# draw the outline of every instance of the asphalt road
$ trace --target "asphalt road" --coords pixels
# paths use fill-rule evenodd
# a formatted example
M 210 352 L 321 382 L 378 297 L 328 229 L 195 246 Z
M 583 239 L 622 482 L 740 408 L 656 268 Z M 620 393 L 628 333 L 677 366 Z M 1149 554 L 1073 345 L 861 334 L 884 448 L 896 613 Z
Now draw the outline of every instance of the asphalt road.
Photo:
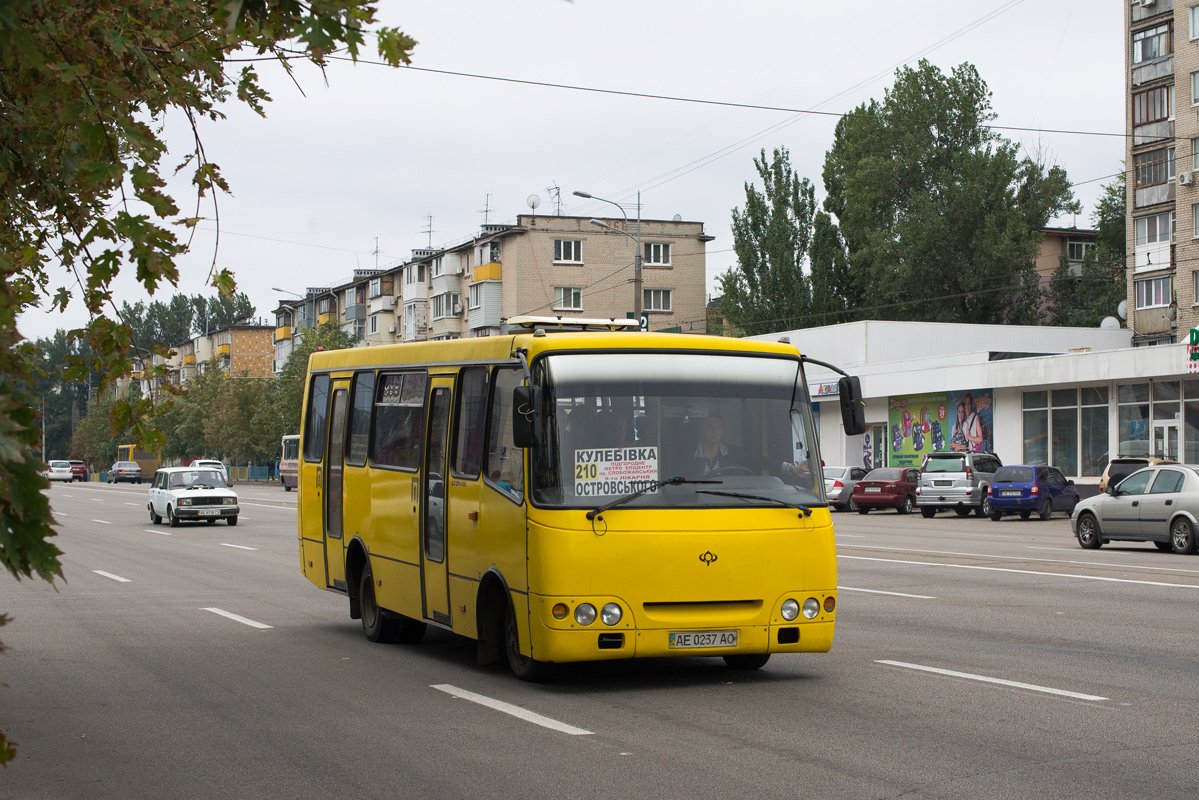
M 1159 552 L 1148 544 L 1081 551 L 1070 536 L 1068 521 L 901 516 L 891 512 L 836 515 L 841 587 L 838 629 L 831 654 L 776 657 L 759 673 L 731 673 L 719 659 L 692 658 L 570 666 L 549 686 L 519 683 L 502 668 L 475 666 L 473 643 L 433 630 L 418 646 L 370 645 L 341 597 L 315 589 L 299 574 L 293 495 L 274 487 L 241 486 L 242 524 L 171 528 L 148 524 L 144 486 L 53 486 L 67 582 L 1 581 L 0 610 L 12 617 L 0 636 L 9 649 L 0 656 L 0 729 L 17 742 L 18 756 L 0 775 L 0 798 L 673 798 L 781 797 L 790 798 L 1193 798 L 1199 795 L 1195 710 L 1199 696 L 1199 559 Z

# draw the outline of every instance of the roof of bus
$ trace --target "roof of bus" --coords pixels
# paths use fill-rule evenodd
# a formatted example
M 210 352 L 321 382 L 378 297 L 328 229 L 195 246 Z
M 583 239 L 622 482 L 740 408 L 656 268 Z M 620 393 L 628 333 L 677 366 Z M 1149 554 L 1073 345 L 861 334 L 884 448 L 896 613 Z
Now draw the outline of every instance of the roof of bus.
M 704 335 L 617 331 L 587 331 L 583 332 L 555 332 L 542 335 L 527 333 L 443 341 L 406 343 L 315 352 L 310 356 L 309 369 L 313 371 L 376 367 L 400 364 L 428 364 L 507 360 L 514 348 L 524 348 L 530 360 L 545 352 L 588 350 L 664 350 L 671 351 L 688 350 L 772 354 L 795 357 L 799 353 L 793 344 Z

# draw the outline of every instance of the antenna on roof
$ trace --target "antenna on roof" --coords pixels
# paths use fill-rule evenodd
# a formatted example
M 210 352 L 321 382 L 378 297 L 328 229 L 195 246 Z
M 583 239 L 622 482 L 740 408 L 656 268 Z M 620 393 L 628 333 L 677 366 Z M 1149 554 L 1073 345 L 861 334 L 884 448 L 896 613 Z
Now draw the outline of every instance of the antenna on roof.
M 488 224 L 489 209 L 489 203 L 490 193 L 485 193 L 485 201 L 484 208 L 480 212 L 484 217 L 483 224 L 486 225 Z
M 552 185 L 546 189 L 550 196 L 551 201 L 555 207 L 555 213 L 557 216 L 561 216 L 561 200 L 560 189 L 555 180 Z
M 428 235 L 428 242 L 427 247 L 432 250 L 431 237 L 433 232 L 432 221 L 433 217 L 431 213 L 426 216 L 426 227 L 420 232 Z

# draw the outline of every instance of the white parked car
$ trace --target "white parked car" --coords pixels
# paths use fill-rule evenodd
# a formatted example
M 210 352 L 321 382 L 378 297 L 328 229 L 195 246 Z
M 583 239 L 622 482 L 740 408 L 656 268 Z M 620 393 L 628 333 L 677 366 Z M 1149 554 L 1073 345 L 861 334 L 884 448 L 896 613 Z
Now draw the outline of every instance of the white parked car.
M 41 473 L 44 477 L 51 481 L 72 481 L 74 477 L 71 470 L 71 465 L 69 461 L 53 460 L 49 462 L 47 469 Z
M 157 470 L 149 492 L 148 506 L 151 522 L 158 525 L 165 518 L 173 528 L 183 521 L 203 521 L 211 524 L 222 518 L 231 526 L 236 525 L 239 512 L 238 498 L 235 492 L 229 488 L 223 473 L 214 468 L 197 468 L 193 465 L 188 467 L 171 467 Z

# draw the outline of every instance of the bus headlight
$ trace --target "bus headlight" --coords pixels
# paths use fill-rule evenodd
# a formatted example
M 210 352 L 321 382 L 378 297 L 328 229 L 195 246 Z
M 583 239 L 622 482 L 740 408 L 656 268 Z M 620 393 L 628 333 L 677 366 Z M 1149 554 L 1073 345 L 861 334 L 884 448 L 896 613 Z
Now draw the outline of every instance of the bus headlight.
M 611 626 L 616 624 L 622 619 L 622 610 L 620 606 L 614 603 L 609 603 L 603 606 L 601 613 L 601 619 L 604 624 Z
M 595 607 L 588 603 L 583 603 L 576 608 L 574 614 L 575 621 L 582 626 L 587 626 L 591 624 L 595 621 L 597 614 Z
M 781 610 L 781 616 L 787 621 L 791 621 L 795 620 L 799 613 L 799 605 L 797 601 L 793 599 L 787 599 L 782 603 Z
M 804 617 L 810 620 L 815 618 L 820 613 L 820 603 L 815 597 L 811 597 L 804 601 L 802 610 Z

